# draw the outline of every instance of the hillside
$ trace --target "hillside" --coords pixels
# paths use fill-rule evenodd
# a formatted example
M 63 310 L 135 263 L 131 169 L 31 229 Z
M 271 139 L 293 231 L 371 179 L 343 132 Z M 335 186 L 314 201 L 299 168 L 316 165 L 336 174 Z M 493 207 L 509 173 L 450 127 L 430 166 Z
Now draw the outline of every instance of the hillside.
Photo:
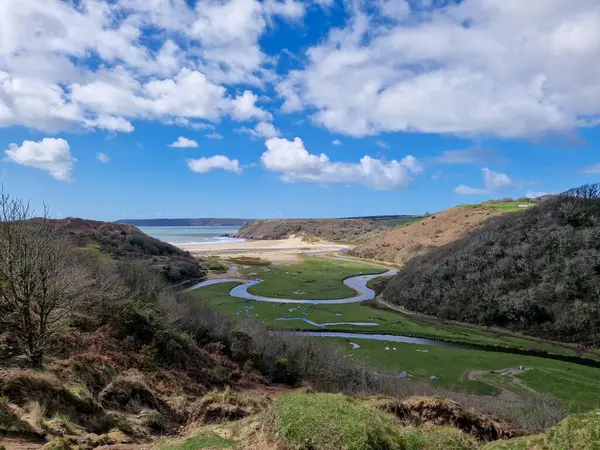
M 159 219 L 122 219 L 117 221 L 117 223 L 139 226 L 216 226 L 214 227 L 223 226 L 240 226 L 240 227 L 249 221 L 249 219 L 227 218 L 161 218 Z
M 433 248 L 447 244 L 463 237 L 483 224 L 492 217 L 519 210 L 521 205 L 534 206 L 530 201 L 516 202 L 497 201 L 473 205 L 465 205 L 454 207 L 426 217 L 418 222 L 413 223 L 401 228 L 395 228 L 388 231 L 371 236 L 358 246 L 350 251 L 351 255 L 358 257 L 392 262 L 402 264 L 416 256 L 425 254 Z
M 236 235 L 236 237 L 248 239 L 285 239 L 291 236 L 299 236 L 309 239 L 319 239 L 334 242 L 357 243 L 367 239 L 375 233 L 418 220 L 421 217 L 413 216 L 373 216 L 375 217 L 328 219 L 269 219 L 252 221 L 242 227 Z
M 583 186 L 522 212 L 494 217 L 462 239 L 432 250 L 410 261 L 398 275 L 390 281 L 382 295 L 385 299 L 411 310 L 449 319 L 485 325 L 492 325 L 522 331 L 532 335 L 593 346 L 600 345 L 600 200 L 597 195 L 599 186 Z
M 147 235 L 134 226 L 112 222 L 105 222 L 75 218 L 58 219 L 49 221 L 66 235 L 73 244 L 89 255 L 97 257 L 101 255 L 120 261 L 137 261 L 146 263 L 160 271 L 169 282 L 181 282 L 187 280 L 202 278 L 206 272 L 200 261 L 187 252 L 167 243 Z

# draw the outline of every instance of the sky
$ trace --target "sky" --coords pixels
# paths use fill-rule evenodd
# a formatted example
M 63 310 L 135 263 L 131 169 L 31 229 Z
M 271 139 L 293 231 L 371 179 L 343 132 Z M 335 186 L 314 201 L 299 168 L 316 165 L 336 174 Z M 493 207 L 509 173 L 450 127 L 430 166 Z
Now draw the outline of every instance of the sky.
M 5 0 L 0 5 L 0 178 L 5 191 L 31 202 L 36 211 L 48 204 L 51 216 L 114 220 L 125 218 L 204 217 L 275 218 L 294 217 L 341 217 L 384 214 L 420 214 L 493 198 L 537 196 L 600 180 L 600 2 L 593 0 L 243 0 Z

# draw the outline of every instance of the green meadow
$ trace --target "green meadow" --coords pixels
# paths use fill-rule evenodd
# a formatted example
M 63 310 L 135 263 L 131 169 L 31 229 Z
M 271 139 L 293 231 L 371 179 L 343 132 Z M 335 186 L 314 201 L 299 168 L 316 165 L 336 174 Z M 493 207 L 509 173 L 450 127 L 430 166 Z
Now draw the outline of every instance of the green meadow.
M 262 266 L 254 266 L 240 269 L 240 273 L 249 278 L 255 278 L 264 281 L 258 285 L 253 286 L 248 290 L 251 294 L 269 297 L 296 299 L 331 299 L 351 297 L 357 295 L 355 291 L 343 284 L 345 278 L 361 274 L 368 275 L 386 272 L 388 270 L 379 266 L 340 260 L 334 260 L 316 257 L 303 257 L 303 261 L 298 263 Z
M 575 411 L 597 407 L 600 403 L 600 369 L 550 359 L 506 353 L 408 344 L 357 338 L 352 339 L 334 338 L 349 357 L 360 363 L 367 363 L 393 375 L 406 371 L 408 379 L 427 379 L 434 384 L 460 391 L 486 395 L 498 395 L 505 390 L 517 395 L 546 393 Z M 458 343 L 526 350 L 540 350 L 555 354 L 575 356 L 575 350 L 540 340 L 495 333 L 475 326 L 435 323 L 410 317 L 393 311 L 374 308 L 367 303 L 329 304 L 265 303 L 231 297 L 228 292 L 240 283 L 228 282 L 208 286 L 188 293 L 188 300 L 205 302 L 234 318 L 249 318 L 263 322 L 268 328 L 280 330 L 323 331 L 341 331 L 366 334 L 373 333 L 418 337 Z M 342 284 L 342 280 L 360 273 L 367 274 L 381 273 L 385 270 L 381 267 L 351 262 L 318 258 L 306 258 L 302 264 L 254 265 L 241 268 L 240 272 L 247 277 L 263 280 L 261 284 L 249 288 L 250 293 L 271 297 L 289 297 L 299 299 L 319 299 L 350 297 L 356 293 Z M 318 324 L 346 322 L 377 322 L 378 326 L 329 325 L 325 328 L 301 320 L 306 319 Z M 527 367 L 524 372 L 506 374 L 494 373 L 506 368 Z M 376 278 L 369 283 L 373 286 L 381 279 Z M 353 349 L 350 341 L 361 346 Z

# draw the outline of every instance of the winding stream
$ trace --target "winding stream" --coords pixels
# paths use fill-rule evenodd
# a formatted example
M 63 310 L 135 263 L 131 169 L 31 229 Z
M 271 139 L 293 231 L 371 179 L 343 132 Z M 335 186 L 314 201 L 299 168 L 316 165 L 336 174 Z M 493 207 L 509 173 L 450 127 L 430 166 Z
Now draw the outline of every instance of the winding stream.
M 367 282 L 374 278 L 392 276 L 398 274 L 398 269 L 390 268 L 387 272 L 373 275 L 359 275 L 347 278 L 342 282 L 347 286 L 357 292 L 357 296 L 338 299 L 318 300 L 320 299 L 296 299 L 265 297 L 252 294 L 248 292 L 249 288 L 262 282 L 261 280 L 238 278 L 226 278 L 214 279 L 201 282 L 187 289 L 186 292 L 214 284 L 230 282 L 235 282 L 242 283 L 230 290 L 228 294 L 234 297 L 261 302 L 278 303 L 313 304 L 342 304 L 355 303 L 373 299 L 376 293 L 371 289 L 367 287 Z M 339 260 L 357 262 L 348 258 L 327 256 L 319 254 L 307 254 L 313 256 Z
M 308 336 L 338 338 L 365 339 L 423 345 L 439 347 L 466 349 L 525 355 L 557 360 L 593 367 L 600 368 L 600 361 L 576 356 L 551 354 L 545 351 L 532 349 L 528 350 L 522 349 L 462 344 L 436 340 L 398 335 L 368 334 L 327 331 L 273 331 L 274 334 L 293 334 L 299 336 Z M 230 282 L 241 283 L 230 290 L 229 295 L 239 298 L 261 302 L 278 303 L 315 304 L 346 304 L 372 300 L 375 296 L 375 292 L 366 286 L 368 281 L 377 277 L 392 276 L 398 273 L 398 269 L 387 267 L 390 269 L 384 273 L 369 275 L 357 275 L 343 280 L 344 284 L 357 292 L 356 296 L 347 298 L 322 300 L 275 298 L 253 295 L 247 291 L 251 286 L 261 283 L 261 280 L 252 280 L 241 278 L 225 278 L 203 281 L 185 290 L 185 292 L 216 284 Z M 279 320 L 302 320 L 312 325 L 322 327 L 337 325 L 351 325 L 369 327 L 379 325 L 374 322 L 342 322 L 318 324 L 305 318 L 280 318 Z M 335 257 L 317 253 L 307 254 L 307 256 L 321 257 L 356 262 L 356 260 L 342 257 Z

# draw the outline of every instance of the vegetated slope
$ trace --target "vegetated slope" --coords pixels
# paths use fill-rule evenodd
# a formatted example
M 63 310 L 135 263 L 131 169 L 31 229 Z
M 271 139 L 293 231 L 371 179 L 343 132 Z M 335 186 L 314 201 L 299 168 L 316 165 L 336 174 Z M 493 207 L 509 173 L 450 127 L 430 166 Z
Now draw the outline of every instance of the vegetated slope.
M 420 219 L 420 217 L 412 216 L 375 216 L 377 217 L 359 218 L 324 219 L 274 219 L 256 220 L 248 223 L 239 230 L 235 237 L 249 239 L 285 239 L 291 236 L 298 236 L 308 239 L 321 239 L 329 241 L 355 243 L 367 239 L 370 234 L 405 223 Z
M 460 321 L 504 327 L 543 337 L 595 346 L 600 344 L 600 203 L 598 186 L 584 186 L 522 212 L 493 218 L 484 226 L 472 232 L 463 239 L 433 250 L 409 262 L 400 274 L 391 280 L 383 293 L 383 298 L 412 310 Z
M 458 206 L 435 214 L 401 228 L 397 228 L 378 234 L 350 251 L 351 255 L 358 257 L 398 263 L 405 263 L 413 257 L 427 253 L 431 249 L 440 246 L 464 237 L 470 232 L 480 226 L 488 219 L 493 216 L 503 214 L 503 210 L 489 206 L 482 205 L 478 207 Z
M 161 218 L 159 219 L 123 219 L 116 221 L 119 223 L 137 226 L 217 226 L 215 227 L 224 226 L 240 226 L 240 227 L 249 221 L 248 219 L 228 218 Z
M 179 282 L 191 279 L 201 278 L 206 274 L 206 270 L 198 259 L 194 258 L 191 254 L 172 245 L 149 236 L 142 232 L 134 226 L 111 222 L 105 222 L 75 218 L 56 219 L 50 222 L 67 234 L 74 245 L 84 248 L 89 254 L 102 253 L 121 261 L 142 261 L 159 270 L 169 282 Z

